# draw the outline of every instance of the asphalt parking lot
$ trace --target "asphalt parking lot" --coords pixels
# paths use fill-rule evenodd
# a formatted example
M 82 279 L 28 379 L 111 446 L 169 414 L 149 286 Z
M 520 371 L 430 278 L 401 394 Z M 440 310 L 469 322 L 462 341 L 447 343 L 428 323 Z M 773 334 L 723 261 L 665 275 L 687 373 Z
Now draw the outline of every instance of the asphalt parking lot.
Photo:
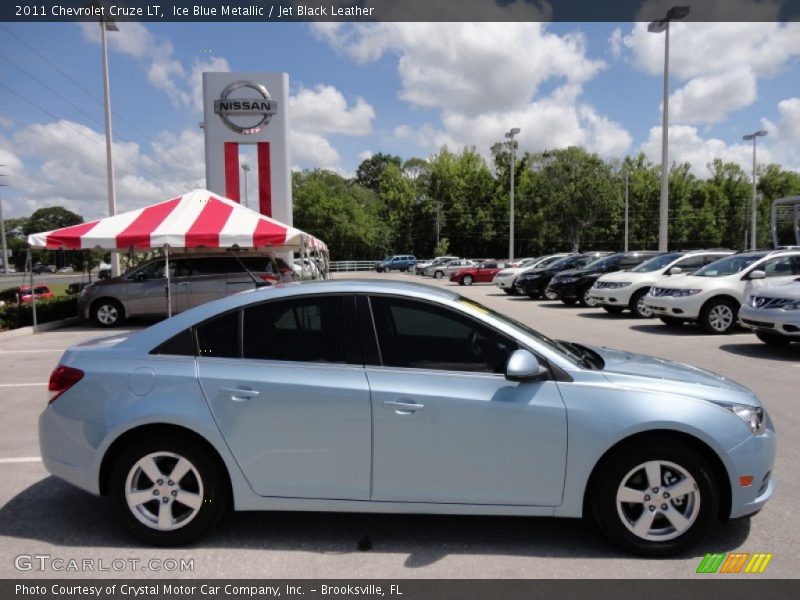
M 0 478 L 0 577 L 133 577 L 476 578 L 691 578 L 705 552 L 768 552 L 774 555 L 764 577 L 797 577 L 800 560 L 800 511 L 792 498 L 800 498 L 800 415 L 800 343 L 784 349 L 765 346 L 748 332 L 721 337 L 705 335 L 699 328 L 686 326 L 676 331 L 659 323 L 551 302 L 508 297 L 493 286 L 456 287 L 457 291 L 555 337 L 649 354 L 713 370 L 751 387 L 764 402 L 778 429 L 779 443 L 776 469 L 777 490 L 770 504 L 754 519 L 717 527 L 703 545 L 684 556 L 667 560 L 643 560 L 622 554 L 602 540 L 591 525 L 579 520 L 528 518 L 350 515 L 319 513 L 241 513 L 228 517 L 214 532 L 195 546 L 177 549 L 147 548 L 128 538 L 116 524 L 105 499 L 95 498 L 47 475 L 38 457 L 37 418 L 46 403 L 46 382 L 61 353 L 68 345 L 106 333 L 89 325 L 21 337 L 0 334 Z M 54 559 L 93 560 L 96 569 L 116 559 L 140 561 L 133 570 L 91 572 L 40 570 L 20 571 L 15 566 L 19 555 L 46 555 Z M 165 559 L 192 559 L 194 570 L 181 572 L 152 571 L 145 565 L 153 558 L 171 566 Z M 420 281 L 420 277 L 404 274 L 365 276 Z M 425 278 L 430 285 L 451 285 Z

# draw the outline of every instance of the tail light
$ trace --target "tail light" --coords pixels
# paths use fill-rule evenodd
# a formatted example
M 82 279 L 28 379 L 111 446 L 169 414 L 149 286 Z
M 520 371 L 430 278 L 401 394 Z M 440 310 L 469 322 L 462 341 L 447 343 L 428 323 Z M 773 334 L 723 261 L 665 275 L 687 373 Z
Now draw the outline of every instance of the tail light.
M 50 396 L 48 402 L 48 406 L 61 395 L 83 378 L 84 372 L 81 370 L 61 365 L 58 365 L 51 374 L 49 382 L 48 389 Z
M 268 282 L 275 282 L 279 281 L 279 277 L 276 276 L 271 274 L 263 274 L 265 275 L 261 275 L 261 279 Z

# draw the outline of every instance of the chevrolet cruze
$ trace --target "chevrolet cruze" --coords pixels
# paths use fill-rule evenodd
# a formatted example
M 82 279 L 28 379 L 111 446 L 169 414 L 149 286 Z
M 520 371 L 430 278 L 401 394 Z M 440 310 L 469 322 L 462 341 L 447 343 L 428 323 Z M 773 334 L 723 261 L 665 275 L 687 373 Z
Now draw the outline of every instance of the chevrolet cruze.
M 714 520 L 747 517 L 759 511 L 773 494 L 774 428 L 760 401 L 750 390 L 722 376 L 690 366 L 610 349 L 555 340 L 446 289 L 402 282 L 342 280 L 261 288 L 205 304 L 141 331 L 88 341 L 67 349 L 50 377 L 50 401 L 39 420 L 43 464 L 51 473 L 91 493 L 106 496 L 123 527 L 143 541 L 161 545 L 183 544 L 210 530 L 229 509 L 591 517 L 608 538 L 628 551 L 651 556 L 673 555 L 698 541 Z

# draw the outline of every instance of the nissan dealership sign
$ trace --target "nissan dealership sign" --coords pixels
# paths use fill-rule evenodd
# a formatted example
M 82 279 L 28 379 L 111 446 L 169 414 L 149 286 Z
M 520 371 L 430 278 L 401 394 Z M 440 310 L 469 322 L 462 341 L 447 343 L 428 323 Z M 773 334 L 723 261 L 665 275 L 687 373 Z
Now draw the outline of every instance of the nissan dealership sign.
M 267 125 L 272 117 L 277 111 L 277 102 L 272 100 L 266 87 L 262 84 L 242 80 L 233 82 L 226 86 L 222 91 L 219 99 L 214 101 L 214 111 L 228 128 L 239 134 L 250 135 L 259 133 L 263 127 Z M 242 90 L 250 94 L 240 96 Z

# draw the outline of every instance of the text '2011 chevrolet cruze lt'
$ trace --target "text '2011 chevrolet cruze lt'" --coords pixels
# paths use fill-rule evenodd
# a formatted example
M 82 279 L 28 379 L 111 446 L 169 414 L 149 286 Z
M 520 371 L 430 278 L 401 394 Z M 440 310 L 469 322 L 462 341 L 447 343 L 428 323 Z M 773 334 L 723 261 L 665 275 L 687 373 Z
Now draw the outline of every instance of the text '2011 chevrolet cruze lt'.
M 714 520 L 747 517 L 759 511 L 773 494 L 774 428 L 761 403 L 749 389 L 714 373 L 652 357 L 555 340 L 446 289 L 399 282 L 344 280 L 271 287 L 242 293 L 194 308 L 139 332 L 87 341 L 67 349 L 50 379 L 50 402 L 39 420 L 43 464 L 53 474 L 93 494 L 106 495 L 125 529 L 146 542 L 164 545 L 187 543 L 209 530 L 228 509 L 581 517 L 588 513 L 610 540 L 631 552 L 654 556 L 674 554 L 697 542 Z

